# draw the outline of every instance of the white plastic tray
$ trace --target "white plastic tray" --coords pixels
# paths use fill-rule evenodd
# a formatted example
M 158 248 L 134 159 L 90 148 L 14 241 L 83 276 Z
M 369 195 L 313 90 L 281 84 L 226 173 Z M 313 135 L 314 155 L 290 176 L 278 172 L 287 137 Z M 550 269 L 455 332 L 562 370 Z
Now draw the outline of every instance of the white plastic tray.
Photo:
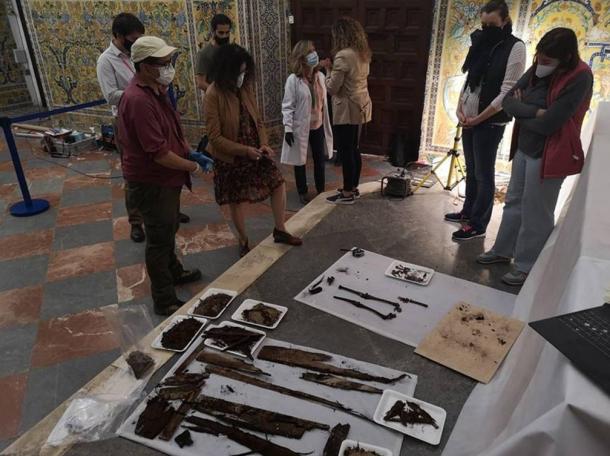
M 385 272 L 385 275 L 391 278 L 407 282 L 416 284 L 422 286 L 428 286 L 435 272 L 433 269 L 428 268 L 416 265 L 394 260 L 390 265 Z M 422 272 L 427 274 L 424 281 L 420 282 L 400 277 L 396 277 L 391 274 L 391 272 L 397 265 L 401 265 L 417 271 Z
M 393 456 L 393 453 L 389 449 L 353 440 L 348 439 L 343 441 L 339 451 L 339 456 L 345 456 L 345 453 L 348 448 L 358 447 L 364 450 L 376 452 L 379 456 Z
M 180 353 L 185 351 L 201 332 L 205 326 L 208 322 L 208 320 L 202 317 L 187 315 L 176 315 L 172 319 L 164 329 L 154 340 L 151 345 L 153 348 L 163 350 L 176 352 Z M 168 348 L 163 347 L 161 343 L 162 337 L 164 333 L 170 329 L 175 325 L 181 321 L 189 318 L 193 318 L 203 323 L 199 330 L 194 334 L 190 341 L 186 344 L 184 348 L 180 350 L 176 350 Z
M 266 338 L 266 333 L 262 331 L 236 323 L 228 321 L 225 321 L 218 325 L 209 326 L 208 330 L 213 328 L 231 326 L 236 327 L 240 327 L 249 331 L 255 333 L 261 334 L 262 336 L 252 347 L 250 354 L 253 355 L 262 342 Z M 243 353 L 236 351 L 229 350 L 225 350 L 222 346 L 215 344 L 213 339 L 209 338 L 205 338 L 204 344 L 209 347 L 221 351 L 225 351 L 234 355 L 242 357 L 247 357 Z
M 221 315 L 232 302 L 238 294 L 236 291 L 232 290 L 213 288 L 208 288 L 205 292 L 193 306 L 188 310 L 188 314 L 193 316 L 205 318 L 209 320 L 214 320 L 220 317 Z M 226 294 L 232 297 L 225 306 L 221 310 L 216 316 L 207 316 L 195 314 L 195 310 L 203 300 L 210 296 L 217 294 Z
M 246 299 L 239 307 L 234 313 L 231 318 L 235 321 L 244 323 L 249 325 L 256 326 L 268 329 L 275 329 L 279 324 L 287 312 L 288 310 L 286 307 L 257 300 L 250 299 Z M 255 323 L 244 319 L 242 315 L 243 311 L 249 310 L 256 306 L 259 303 L 272 308 L 276 309 L 281 312 L 279 317 L 275 323 L 271 326 Z
M 439 445 L 446 418 L 446 411 L 439 407 L 392 390 L 385 390 L 379 402 L 373 418 L 375 422 L 381 425 L 395 430 L 433 445 Z M 407 401 L 416 403 L 432 417 L 438 425 L 438 429 L 431 425 L 419 424 L 405 426 L 398 422 L 386 421 L 383 418 L 397 400 L 406 402 Z

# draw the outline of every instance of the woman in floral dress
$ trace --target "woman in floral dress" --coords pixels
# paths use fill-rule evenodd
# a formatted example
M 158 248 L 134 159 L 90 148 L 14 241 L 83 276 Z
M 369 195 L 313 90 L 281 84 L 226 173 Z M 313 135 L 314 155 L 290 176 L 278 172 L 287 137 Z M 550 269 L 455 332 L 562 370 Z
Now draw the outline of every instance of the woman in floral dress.
M 275 154 L 268 144 L 268 138 L 260 117 L 254 94 L 254 65 L 252 57 L 245 49 L 236 44 L 224 45 L 217 51 L 211 76 L 213 82 L 206 92 L 204 105 L 205 109 L 205 121 L 209 142 L 208 150 L 215 159 L 215 171 L 214 178 L 216 202 L 220 205 L 229 204 L 232 220 L 239 234 L 240 256 L 244 256 L 250 250 L 244 216 L 244 204 L 257 203 L 270 198 L 275 222 L 273 237 L 275 242 L 298 246 L 302 244 L 302 240 L 288 233 L 285 227 L 286 193 L 284 180 L 273 159 Z

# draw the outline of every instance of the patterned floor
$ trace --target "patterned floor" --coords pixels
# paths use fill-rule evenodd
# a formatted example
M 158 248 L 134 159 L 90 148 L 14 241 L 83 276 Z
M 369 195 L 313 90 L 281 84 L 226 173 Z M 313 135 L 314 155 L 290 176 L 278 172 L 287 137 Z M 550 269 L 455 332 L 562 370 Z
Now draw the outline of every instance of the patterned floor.
M 144 266 L 144 244 L 134 244 L 129 238 L 129 227 L 125 211 L 120 166 L 116 153 L 91 151 L 69 159 L 51 159 L 41 151 L 36 141 L 19 140 L 19 148 L 32 196 L 48 198 L 52 207 L 45 213 L 30 218 L 14 218 L 8 212 L 9 205 L 21 199 L 16 179 L 4 140 L 0 137 L 0 352 L 2 356 L 0 366 L 0 450 L 26 431 L 116 358 L 119 352 L 115 338 L 99 308 L 117 303 L 121 306 L 145 304 L 152 311 L 149 285 Z M 179 290 L 179 296 L 186 299 L 212 281 L 238 259 L 237 241 L 226 210 L 221 210 L 214 201 L 210 176 L 196 182 L 192 193 L 185 191 L 182 196 L 182 210 L 192 218 L 191 223 L 181 226 L 178 235 L 179 252 L 186 267 L 200 267 L 204 276 L 202 281 Z M 251 240 L 257 243 L 268 235 L 273 225 L 270 207 L 264 203 L 249 206 L 247 223 Z M 381 159 L 370 157 L 365 159 L 363 181 L 377 179 L 391 168 Z M 300 208 L 291 168 L 282 168 L 288 187 L 289 215 Z M 327 167 L 327 189 L 337 188 L 342 171 L 329 163 Z M 75 171 L 98 176 L 97 180 Z

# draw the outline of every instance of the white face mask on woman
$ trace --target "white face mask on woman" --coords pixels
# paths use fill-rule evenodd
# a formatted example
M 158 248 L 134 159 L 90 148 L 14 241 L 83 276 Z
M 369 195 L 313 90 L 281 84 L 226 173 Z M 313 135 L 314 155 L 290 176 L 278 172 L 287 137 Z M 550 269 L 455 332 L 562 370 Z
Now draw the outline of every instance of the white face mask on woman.
M 313 67 L 317 66 L 319 63 L 319 57 L 316 51 L 313 51 L 306 56 L 306 61 L 308 65 L 308 66 Z
M 175 68 L 170 64 L 163 67 L 159 68 L 159 76 L 156 80 L 160 85 L 168 86 L 173 80 L 175 76 Z
M 558 68 L 559 64 L 559 62 L 555 63 L 551 64 L 553 65 L 542 65 L 538 63 L 536 66 L 536 71 L 535 73 L 538 78 L 544 78 L 550 75 Z
M 246 73 L 245 72 L 241 72 L 238 77 L 236 82 L 237 88 L 241 88 L 243 85 L 245 78 Z

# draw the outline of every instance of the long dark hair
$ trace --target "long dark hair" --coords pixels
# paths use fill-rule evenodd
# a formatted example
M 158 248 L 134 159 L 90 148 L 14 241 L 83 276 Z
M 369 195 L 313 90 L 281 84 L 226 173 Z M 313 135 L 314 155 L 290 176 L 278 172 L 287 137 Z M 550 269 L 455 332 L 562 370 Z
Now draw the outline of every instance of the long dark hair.
M 559 60 L 559 68 L 567 70 L 575 69 L 580 61 L 580 57 L 578 47 L 578 40 L 574 31 L 568 28 L 560 27 L 551 30 L 544 35 L 536 46 L 536 54 L 543 54 L 548 57 Z
M 240 73 L 241 64 L 246 63 L 246 74 L 244 84 L 253 82 L 255 75 L 253 58 L 247 50 L 237 44 L 233 43 L 218 47 L 215 55 L 211 79 L 217 86 L 223 90 L 237 90 L 237 79 Z

